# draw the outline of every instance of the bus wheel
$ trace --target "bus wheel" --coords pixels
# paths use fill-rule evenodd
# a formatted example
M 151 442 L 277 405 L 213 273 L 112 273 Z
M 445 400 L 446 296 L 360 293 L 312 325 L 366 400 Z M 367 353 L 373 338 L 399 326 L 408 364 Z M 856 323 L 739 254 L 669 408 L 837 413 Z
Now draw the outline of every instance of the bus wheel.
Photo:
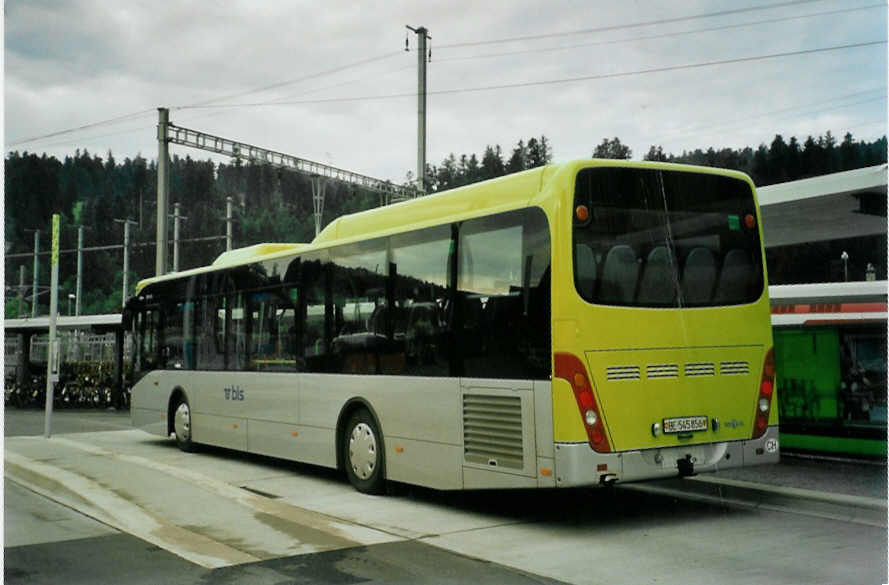
M 194 443 L 192 442 L 190 412 L 190 408 L 186 398 L 182 396 L 174 410 L 174 432 L 176 441 L 178 446 L 182 451 L 191 452 L 194 450 Z
M 350 483 L 360 492 L 371 494 L 378 494 L 383 492 L 385 486 L 384 471 L 384 456 L 382 436 L 373 418 L 367 410 L 361 409 L 351 415 L 345 428 L 343 440 L 343 458 Z

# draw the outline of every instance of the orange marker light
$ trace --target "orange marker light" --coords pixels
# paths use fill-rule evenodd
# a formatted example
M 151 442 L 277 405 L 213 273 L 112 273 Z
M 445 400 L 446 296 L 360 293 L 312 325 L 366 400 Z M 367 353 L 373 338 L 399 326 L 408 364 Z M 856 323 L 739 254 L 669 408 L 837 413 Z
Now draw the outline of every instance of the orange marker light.
M 751 229 L 755 227 L 756 223 L 755 217 L 751 214 L 747 214 L 745 217 L 745 224 L 747 228 Z
M 404 450 L 403 446 L 399 445 L 396 445 L 395 449 L 397 453 L 402 453 Z
M 576 209 L 575 213 L 578 220 L 585 222 L 589 217 L 589 212 L 588 208 L 584 205 L 579 205 Z
M 291 434 L 293 437 L 297 437 L 298 436 L 298 432 L 296 431 L 292 431 Z
M 551 476 L 552 472 L 553 471 L 547 468 L 543 467 L 541 468 L 540 469 L 541 475 L 546 476 Z

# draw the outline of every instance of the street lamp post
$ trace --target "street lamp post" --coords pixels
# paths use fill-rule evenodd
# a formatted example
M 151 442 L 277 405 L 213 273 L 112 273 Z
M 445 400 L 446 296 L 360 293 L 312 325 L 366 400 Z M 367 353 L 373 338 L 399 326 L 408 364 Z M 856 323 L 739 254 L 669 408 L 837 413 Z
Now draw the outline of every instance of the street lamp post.
M 71 316 L 71 303 L 76 299 L 76 295 L 73 293 L 69 293 L 68 296 L 68 316 Z

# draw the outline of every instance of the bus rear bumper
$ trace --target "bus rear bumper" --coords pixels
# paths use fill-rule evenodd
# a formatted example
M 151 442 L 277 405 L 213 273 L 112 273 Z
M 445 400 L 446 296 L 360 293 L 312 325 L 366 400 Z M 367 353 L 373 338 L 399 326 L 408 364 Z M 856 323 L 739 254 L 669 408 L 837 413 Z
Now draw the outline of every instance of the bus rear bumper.
M 602 454 L 593 451 L 587 443 L 555 443 L 555 471 L 557 487 L 595 486 L 617 481 L 622 482 L 671 477 L 691 473 L 714 471 L 730 468 L 779 462 L 780 456 L 777 426 L 771 426 L 760 439 L 619 452 Z

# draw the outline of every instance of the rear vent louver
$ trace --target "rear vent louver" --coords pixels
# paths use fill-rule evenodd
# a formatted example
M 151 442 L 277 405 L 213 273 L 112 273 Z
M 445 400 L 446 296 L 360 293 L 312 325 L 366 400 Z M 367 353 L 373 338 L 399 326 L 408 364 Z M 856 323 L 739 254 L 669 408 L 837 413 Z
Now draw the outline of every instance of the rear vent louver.
M 707 376 L 715 376 L 715 367 L 713 362 L 696 362 L 694 363 L 686 363 L 684 369 L 684 373 L 686 377 Z
M 721 375 L 745 375 L 749 374 L 749 363 L 746 361 L 722 361 L 719 366 Z
M 606 378 L 610 381 L 633 380 L 640 380 L 640 366 L 611 366 L 606 368 Z
M 520 396 L 500 396 L 469 394 L 463 394 L 463 405 L 464 458 L 467 462 L 484 464 L 489 466 L 522 469 L 524 465 L 523 456 L 522 413 Z
M 650 364 L 646 366 L 646 378 L 678 378 L 678 364 Z

